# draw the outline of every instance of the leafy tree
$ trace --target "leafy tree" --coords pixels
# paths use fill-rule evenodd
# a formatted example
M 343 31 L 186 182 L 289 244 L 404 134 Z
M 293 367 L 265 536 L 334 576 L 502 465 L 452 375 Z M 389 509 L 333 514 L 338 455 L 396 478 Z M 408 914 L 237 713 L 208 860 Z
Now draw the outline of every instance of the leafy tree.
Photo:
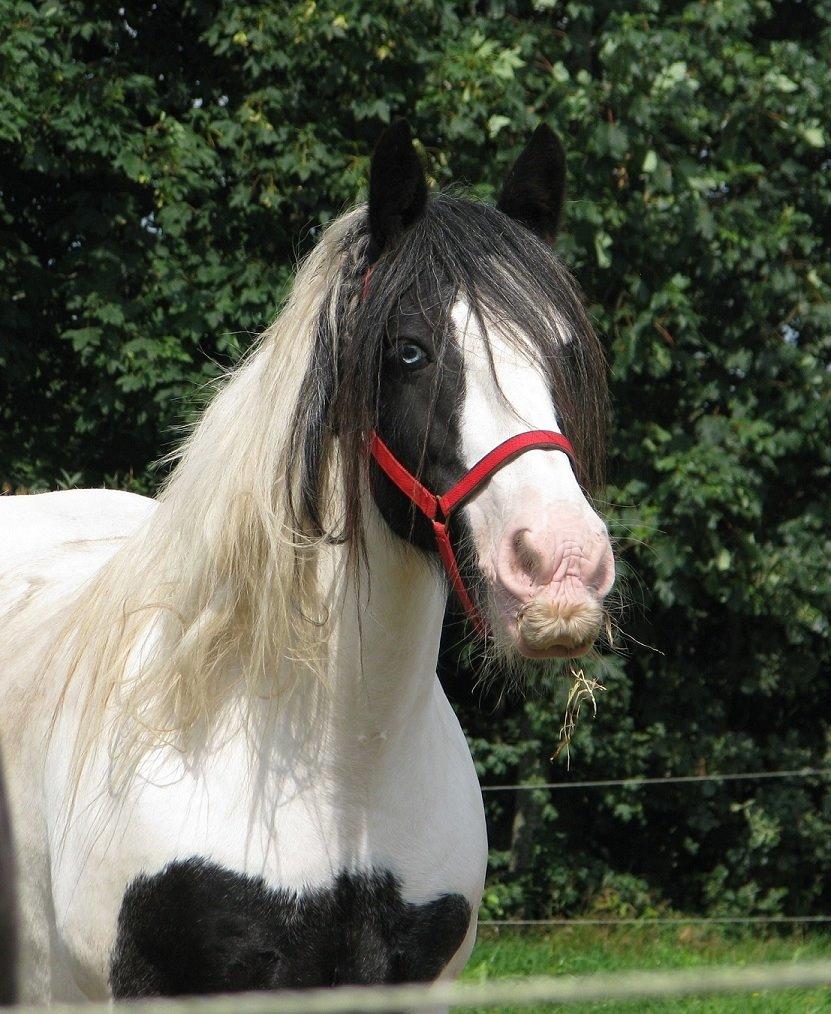
M 588 778 L 828 765 L 829 759 L 829 556 L 831 196 L 827 125 L 831 120 L 831 4 L 826 0 L 690 0 L 433 2 L 429 0 L 318 0 L 272 5 L 184 0 L 104 6 L 82 0 L 0 1 L 0 480 L 11 489 L 105 482 L 150 490 L 156 478 L 147 468 L 175 439 L 175 426 L 199 405 L 201 390 L 275 313 L 296 259 L 327 220 L 361 196 L 372 140 L 393 115 L 409 117 L 436 185 L 462 179 L 489 199 L 530 128 L 544 119 L 563 135 L 569 151 L 571 194 L 560 248 L 588 292 L 597 326 L 608 338 L 615 411 L 607 511 L 626 580 L 619 653 L 598 664 L 607 686 L 596 719 L 577 730 L 571 775 L 549 764 L 561 721 L 551 694 L 499 700 L 469 693 L 476 676 L 465 655 L 448 654 L 443 676 L 463 716 L 484 780 Z M 826 778 L 488 796 L 494 853 L 488 911 L 538 914 L 596 909 L 643 911 L 665 903 L 709 912 L 827 912 L 831 812 Z

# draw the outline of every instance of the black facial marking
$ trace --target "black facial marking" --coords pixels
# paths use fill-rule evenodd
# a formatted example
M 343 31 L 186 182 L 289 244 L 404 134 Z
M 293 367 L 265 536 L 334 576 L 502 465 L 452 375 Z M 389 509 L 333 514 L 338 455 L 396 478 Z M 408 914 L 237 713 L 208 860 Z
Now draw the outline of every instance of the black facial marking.
M 465 391 L 462 359 L 448 314 L 453 293 L 437 285 L 431 290 L 417 284 L 402 300 L 389 325 L 380 378 L 378 432 L 397 459 L 433 493 L 440 495 L 452 487 L 466 471 L 460 454 L 459 418 Z M 436 542 L 430 523 L 373 461 L 371 472 L 372 493 L 379 510 L 393 532 L 423 550 L 434 551 Z M 422 351 L 424 360 L 414 367 L 404 362 L 414 348 Z M 454 518 L 457 537 L 463 537 L 463 518 L 459 515 Z
M 145 996 L 199 994 L 234 991 L 434 980 L 461 944 L 470 924 L 471 910 L 466 900 L 458 894 L 443 895 L 422 906 L 403 901 L 399 883 L 390 871 L 339 874 L 331 888 L 302 892 L 269 888 L 261 878 L 243 876 L 196 857 L 172 863 L 155 876 L 138 876 L 126 890 L 119 915 L 116 941 L 110 961 L 110 986 L 115 999 Z

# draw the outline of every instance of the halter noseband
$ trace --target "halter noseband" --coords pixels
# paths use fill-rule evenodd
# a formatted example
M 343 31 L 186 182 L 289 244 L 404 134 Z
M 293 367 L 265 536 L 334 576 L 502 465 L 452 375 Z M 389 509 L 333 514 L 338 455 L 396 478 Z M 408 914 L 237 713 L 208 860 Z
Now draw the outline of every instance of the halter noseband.
M 571 442 L 561 434 L 553 431 L 535 430 L 522 433 L 506 440 L 481 458 L 460 480 L 441 496 L 432 493 L 402 465 L 375 431 L 371 434 L 370 453 L 381 469 L 396 486 L 427 518 L 432 524 L 438 551 L 453 590 L 478 633 L 484 634 L 488 631 L 486 622 L 474 604 L 462 577 L 449 534 L 450 514 L 487 482 L 494 473 L 522 453 L 534 449 L 555 449 L 563 451 L 574 461 L 574 451 Z
M 425 487 L 394 455 L 374 429 L 371 434 L 369 449 L 371 455 L 384 473 L 394 484 L 426 517 L 432 524 L 438 551 L 453 590 L 477 632 L 483 635 L 487 633 L 487 623 L 473 602 L 462 577 L 449 534 L 450 515 L 491 478 L 493 474 L 522 453 L 535 449 L 554 449 L 564 451 L 573 463 L 576 459 L 573 444 L 564 436 L 556 431 L 538 430 L 527 431 L 507 439 L 485 455 L 447 492 L 438 496 Z M 369 265 L 363 276 L 360 301 L 364 301 L 368 295 L 373 266 Z

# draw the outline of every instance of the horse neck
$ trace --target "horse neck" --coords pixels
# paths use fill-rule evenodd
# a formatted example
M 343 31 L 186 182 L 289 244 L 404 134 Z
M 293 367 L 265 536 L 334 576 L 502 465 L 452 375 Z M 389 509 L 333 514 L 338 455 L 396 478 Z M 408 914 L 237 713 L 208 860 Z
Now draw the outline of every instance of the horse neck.
M 326 647 L 322 679 L 302 677 L 293 681 L 290 710 L 294 741 L 302 738 L 322 763 L 342 763 L 346 754 L 350 765 L 364 747 L 382 748 L 384 743 L 394 744 L 402 735 L 417 735 L 428 715 L 435 687 L 436 667 L 446 596 L 443 579 L 427 558 L 393 537 L 373 508 L 366 519 L 366 558 L 357 577 L 350 575 L 344 565 L 345 550 L 335 546 L 323 567 L 322 585 L 330 584 L 328 601 L 337 603 Z
M 359 584 L 346 589 L 332 663 L 335 669 L 329 675 L 339 705 L 346 708 L 358 707 L 361 721 L 371 724 L 404 722 L 423 702 L 434 683 L 446 594 L 443 580 L 427 558 L 393 536 L 373 508 L 367 520 L 367 559 Z

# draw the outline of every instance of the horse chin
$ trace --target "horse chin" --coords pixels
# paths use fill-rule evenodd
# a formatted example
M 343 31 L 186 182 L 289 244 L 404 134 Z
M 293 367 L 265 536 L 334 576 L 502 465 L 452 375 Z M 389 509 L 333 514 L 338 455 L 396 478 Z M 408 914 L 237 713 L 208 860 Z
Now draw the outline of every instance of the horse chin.
M 525 658 L 533 660 L 567 659 L 580 657 L 588 652 L 593 644 L 594 640 L 573 648 L 557 645 L 544 649 L 536 649 L 529 646 L 520 639 L 517 639 L 514 644 L 517 653 Z
M 535 660 L 577 658 L 587 653 L 600 633 L 603 616 L 602 605 L 590 595 L 580 602 L 566 601 L 540 596 L 519 608 L 507 626 L 513 647 L 521 656 Z

